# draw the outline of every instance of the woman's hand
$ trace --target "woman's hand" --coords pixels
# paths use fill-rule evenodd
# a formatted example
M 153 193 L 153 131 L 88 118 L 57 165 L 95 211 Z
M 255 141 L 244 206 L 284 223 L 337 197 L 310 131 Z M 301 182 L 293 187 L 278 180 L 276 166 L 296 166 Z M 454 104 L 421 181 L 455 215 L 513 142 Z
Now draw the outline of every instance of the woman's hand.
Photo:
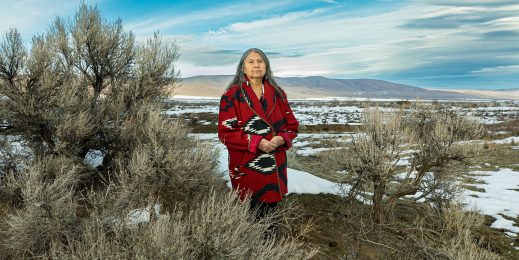
M 268 152 L 267 153 L 271 152 L 277 148 L 277 146 L 271 141 L 265 140 L 267 139 L 262 139 L 258 145 L 258 149 L 259 149 L 264 152 Z
M 283 137 L 279 136 L 275 136 L 269 141 L 274 144 L 276 148 L 285 144 L 285 141 Z
M 271 152 L 275 150 L 276 148 L 285 144 L 285 140 L 280 136 L 274 136 L 270 141 L 265 139 L 262 139 L 258 145 L 258 149 L 259 149 L 264 152 Z

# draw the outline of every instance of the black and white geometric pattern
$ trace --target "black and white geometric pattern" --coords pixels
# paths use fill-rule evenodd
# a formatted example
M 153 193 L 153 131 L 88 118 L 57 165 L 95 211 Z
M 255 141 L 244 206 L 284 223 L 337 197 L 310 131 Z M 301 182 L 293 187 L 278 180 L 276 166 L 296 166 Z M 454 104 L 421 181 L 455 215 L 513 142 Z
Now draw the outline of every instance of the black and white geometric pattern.
M 272 127 L 278 132 L 280 132 L 282 127 L 285 125 L 286 125 L 286 118 L 284 118 L 272 124 Z
M 239 168 L 237 167 L 235 167 L 233 172 L 232 170 L 229 170 L 231 180 L 232 179 L 233 179 L 237 180 L 241 178 L 242 176 L 246 176 L 246 174 L 241 172 L 239 172 Z M 235 174 L 234 172 L 235 172 L 237 173 Z
M 250 107 L 252 109 L 254 109 L 254 105 L 253 104 L 250 100 L 250 98 L 247 93 L 242 87 L 239 92 L 243 94 L 243 101 L 247 103 Z M 248 81 L 247 83 L 249 84 Z
M 261 154 L 253 160 L 248 163 L 244 166 L 250 169 L 254 170 L 263 174 L 270 174 L 276 171 L 276 163 L 275 159 L 274 154 L 264 153 L 265 154 Z
M 270 126 L 262 120 L 259 116 L 255 115 L 248 121 L 247 121 L 243 127 L 243 131 L 246 133 L 260 135 L 265 135 L 271 132 Z
M 222 125 L 226 127 L 227 128 L 232 130 L 233 129 L 233 125 L 236 125 L 238 122 L 236 117 L 235 117 L 222 121 Z

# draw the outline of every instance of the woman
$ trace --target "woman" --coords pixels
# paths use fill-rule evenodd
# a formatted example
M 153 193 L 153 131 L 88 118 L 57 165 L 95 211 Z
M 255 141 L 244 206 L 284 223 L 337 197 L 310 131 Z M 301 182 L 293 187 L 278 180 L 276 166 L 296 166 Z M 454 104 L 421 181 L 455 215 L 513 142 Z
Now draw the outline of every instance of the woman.
M 253 48 L 246 51 L 241 58 L 234 78 L 221 98 L 219 115 L 218 134 L 220 141 L 227 146 L 229 154 L 229 173 L 233 189 L 237 192 L 242 200 L 249 194 L 251 198 L 251 207 L 254 209 L 258 208 L 259 218 L 272 211 L 287 192 L 287 172 L 286 151 L 291 147 L 292 141 L 297 135 L 299 125 L 290 108 L 285 93 L 274 81 L 268 58 L 261 50 Z

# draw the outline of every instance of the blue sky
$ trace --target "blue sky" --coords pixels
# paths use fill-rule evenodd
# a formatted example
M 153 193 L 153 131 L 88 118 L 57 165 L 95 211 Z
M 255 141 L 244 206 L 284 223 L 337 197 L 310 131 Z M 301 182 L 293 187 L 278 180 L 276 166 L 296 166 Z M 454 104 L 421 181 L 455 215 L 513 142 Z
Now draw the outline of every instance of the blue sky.
M 97 6 L 109 21 L 121 17 L 126 29 L 133 31 L 139 41 L 143 41 L 158 30 L 166 40 L 176 40 L 182 56 L 177 64 L 183 77 L 212 74 L 229 75 L 234 73 L 238 59 L 245 50 L 251 47 L 257 47 L 268 53 L 275 76 L 324 76 L 334 78 L 373 78 L 428 88 L 477 89 L 496 89 L 519 88 L 519 0 L 404 0 L 400 1 L 382 0 L 375 1 L 345 0 L 297 0 L 275 1 L 244 0 L 240 1 L 173 1 L 93 0 L 84 2 Z M 28 42 L 34 33 L 42 33 L 55 16 L 71 17 L 81 1 L 61 0 L 0 0 L 0 33 L 11 27 L 17 27 Z

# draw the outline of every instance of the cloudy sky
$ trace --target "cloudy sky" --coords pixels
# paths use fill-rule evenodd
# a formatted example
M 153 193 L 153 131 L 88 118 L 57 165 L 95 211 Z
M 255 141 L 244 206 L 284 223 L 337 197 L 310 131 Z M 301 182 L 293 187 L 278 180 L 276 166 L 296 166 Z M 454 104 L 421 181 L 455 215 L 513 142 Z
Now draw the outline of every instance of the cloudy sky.
M 98 0 L 85 2 L 97 6 L 109 21 L 120 17 L 128 30 L 132 30 L 139 40 L 144 40 L 158 30 L 166 39 L 177 41 L 182 56 L 178 64 L 183 77 L 208 74 L 227 75 L 233 74 L 241 54 L 250 47 L 256 47 L 265 51 L 270 58 L 275 76 L 324 76 L 334 78 L 372 78 L 430 88 L 451 88 L 496 89 L 519 88 L 519 0 L 377 0 L 296 0 L 274 1 L 247 0 L 235 1 L 210 0 L 174 1 Z M 79 5 L 80 0 L 0 0 L 0 33 L 16 26 L 28 42 L 33 34 L 43 32 L 55 16 L 71 17 Z

